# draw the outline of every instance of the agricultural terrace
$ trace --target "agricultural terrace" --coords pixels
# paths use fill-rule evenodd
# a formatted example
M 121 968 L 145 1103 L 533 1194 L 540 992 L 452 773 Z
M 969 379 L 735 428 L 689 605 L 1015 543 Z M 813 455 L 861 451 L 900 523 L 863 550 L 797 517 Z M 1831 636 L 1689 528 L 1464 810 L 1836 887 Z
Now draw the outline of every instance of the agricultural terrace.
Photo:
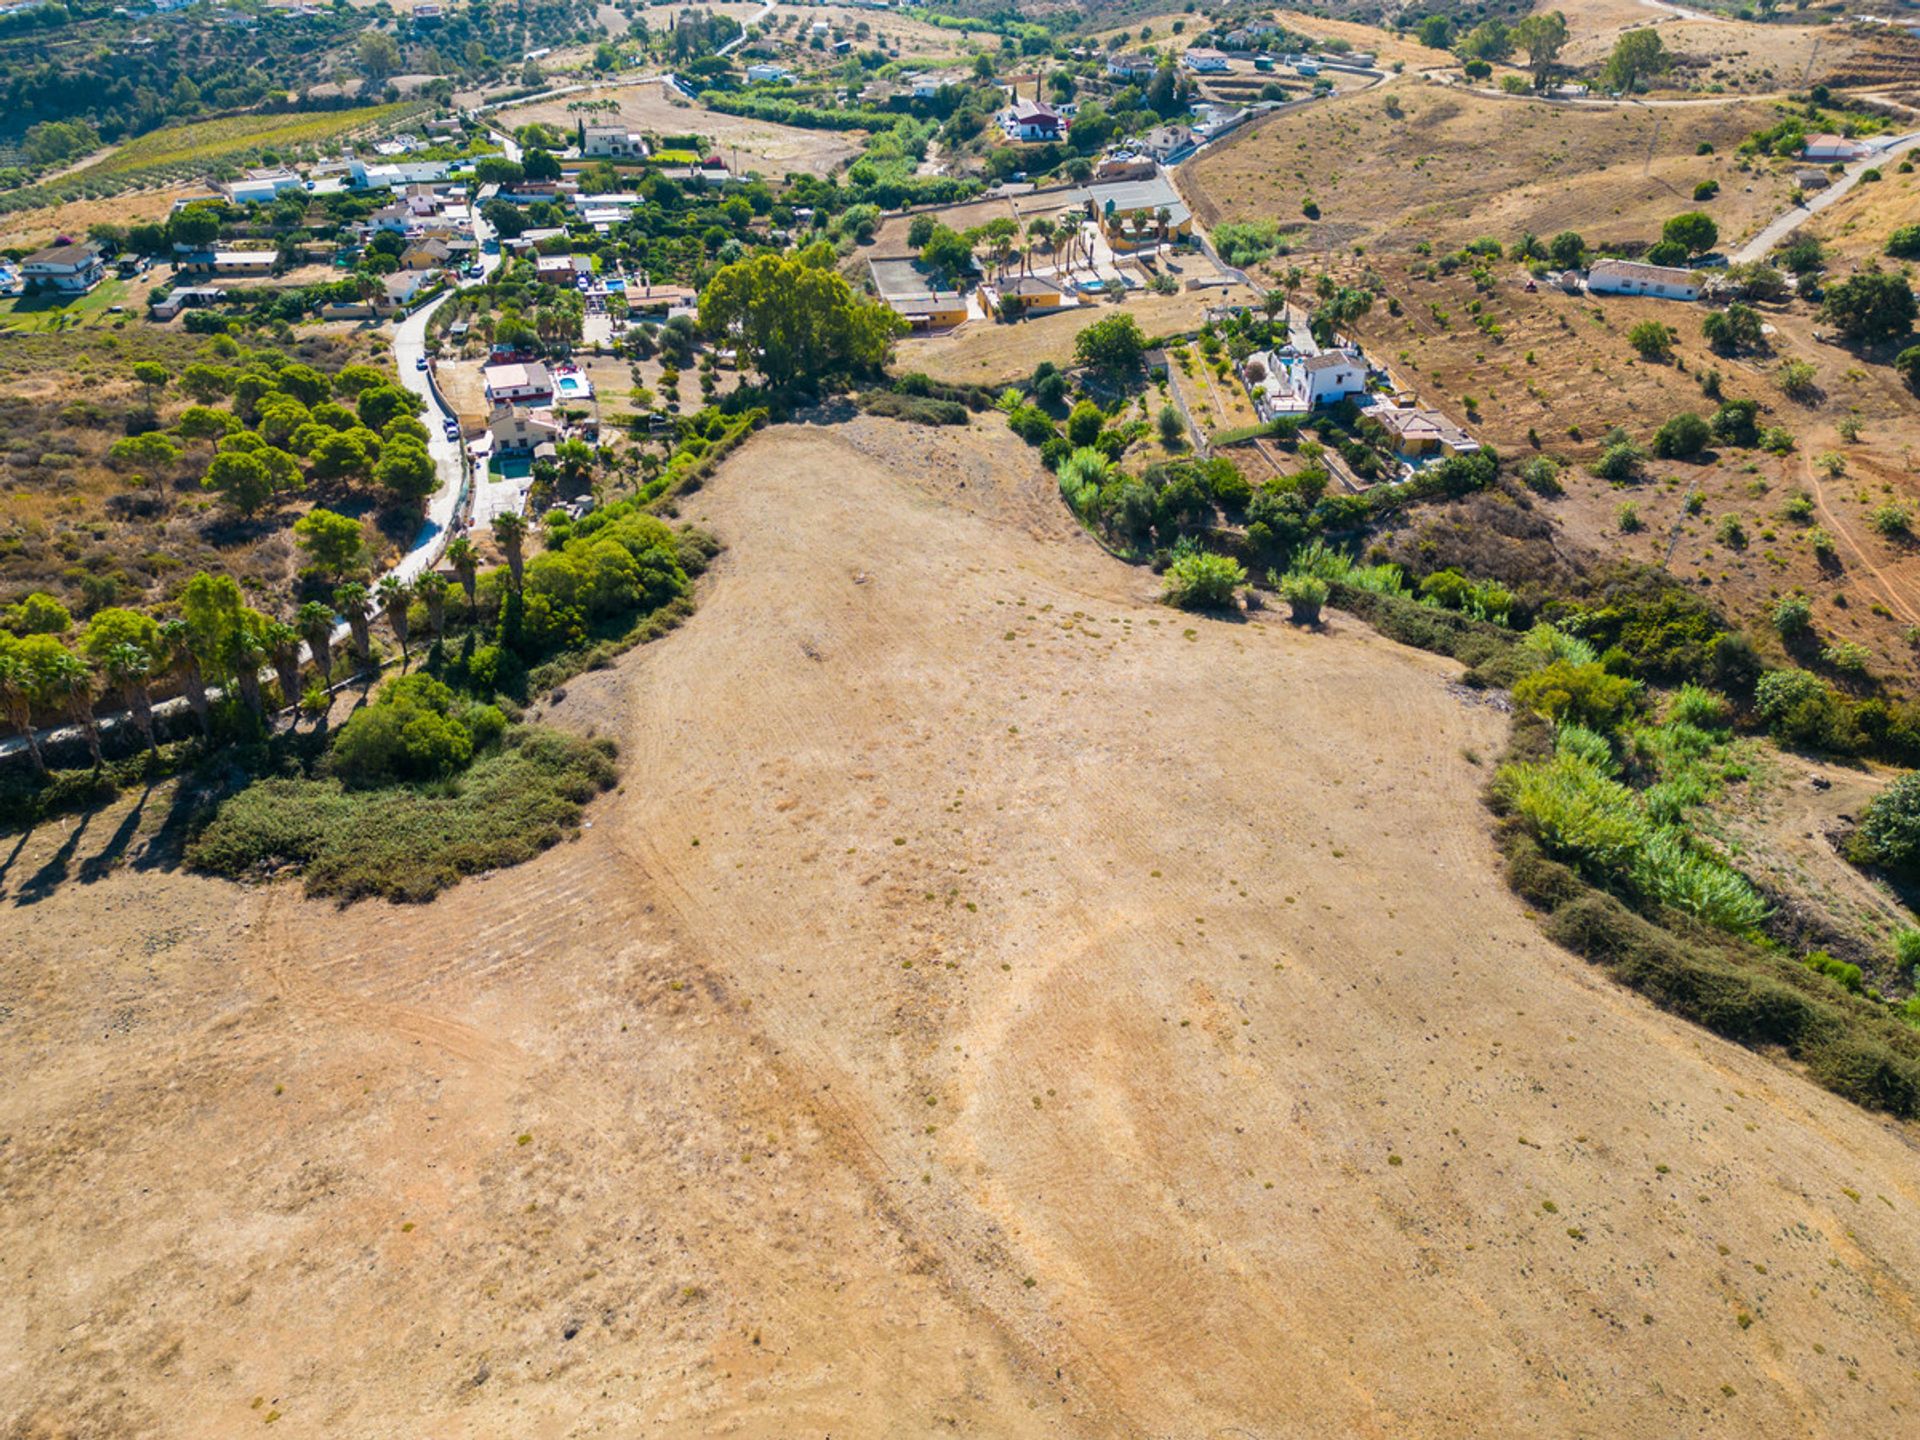
M 1181 170 L 1181 187 L 1204 225 L 1275 225 L 1269 243 L 1308 253 L 1355 245 L 1404 251 L 1422 242 L 1447 249 L 1486 234 L 1509 240 L 1525 231 L 1548 235 L 1572 228 L 1595 242 L 1654 240 L 1670 215 L 1691 208 L 1695 186 L 1715 180 L 1719 191 L 1705 208 L 1718 223 L 1722 239 L 1733 243 L 1784 208 L 1792 183 L 1769 162 L 1745 162 L 1735 153 L 1743 139 L 1778 120 L 1772 107 L 1758 102 L 1666 109 L 1561 106 L 1532 100 L 1501 99 L 1400 80 L 1374 92 L 1338 98 L 1259 122 L 1205 150 Z
M 371 135 L 387 130 L 424 108 L 414 101 L 338 110 L 235 116 L 165 127 L 113 147 L 105 157 L 51 182 L 0 196 L 0 209 L 31 209 L 67 200 L 138 187 L 160 186 L 239 167 L 270 154 L 333 146 L 350 136 Z

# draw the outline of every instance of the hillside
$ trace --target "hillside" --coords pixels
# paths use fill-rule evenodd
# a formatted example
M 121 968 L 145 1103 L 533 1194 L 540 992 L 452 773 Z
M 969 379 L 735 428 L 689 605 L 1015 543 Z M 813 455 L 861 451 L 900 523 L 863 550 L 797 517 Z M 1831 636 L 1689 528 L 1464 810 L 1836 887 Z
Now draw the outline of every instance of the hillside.
M 1771 173 L 1744 173 L 1733 152 L 1742 139 L 1776 118 L 1766 104 L 1740 101 L 1669 108 L 1576 107 L 1486 96 L 1454 88 L 1404 81 L 1260 121 L 1183 166 L 1180 184 L 1204 224 L 1275 218 L 1300 228 L 1295 248 L 1308 254 L 1356 244 L 1399 251 L 1425 241 L 1441 251 L 1485 234 L 1509 241 L 1524 230 L 1546 235 L 1572 228 L 1596 241 L 1654 239 L 1667 216 L 1691 207 L 1695 184 L 1718 180 L 1721 194 L 1709 208 L 1729 241 L 1756 227 L 1783 207 L 1789 182 Z M 1309 199 L 1320 209 L 1318 221 L 1301 213 Z
M 865 421 L 765 433 L 684 508 L 729 544 L 698 614 L 670 639 L 573 683 L 549 719 L 619 737 L 633 776 L 576 842 L 423 907 L 332 909 L 279 887 L 246 891 L 150 869 L 153 820 L 114 812 L 70 839 L 35 833 L 11 860 L 7 1099 L 4 1425 L 14 1433 L 275 1434 L 386 1435 L 398 1410 L 447 1433 L 640 1433 L 1221 1433 L 1478 1435 L 1494 1430 L 1660 1437 L 1706 1423 L 1749 1437 L 1879 1433 L 1918 1400 L 1908 1338 L 1920 1271 L 1910 1138 L 1774 1063 L 1653 1011 L 1546 943 L 1498 874 L 1476 797 L 1507 718 L 1450 683 L 1456 670 L 1335 618 L 1327 631 L 1179 619 L 1153 602 L 1153 583 L 1074 531 L 1024 446 L 1003 431 L 930 432 Z M 75 884 L 114 845 L 135 868 Z

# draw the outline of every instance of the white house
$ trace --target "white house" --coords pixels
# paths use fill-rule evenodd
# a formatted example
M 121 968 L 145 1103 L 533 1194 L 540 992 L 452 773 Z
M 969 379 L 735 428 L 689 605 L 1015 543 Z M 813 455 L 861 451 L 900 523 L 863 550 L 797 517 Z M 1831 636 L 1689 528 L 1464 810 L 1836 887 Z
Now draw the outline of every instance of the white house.
M 1000 119 L 1008 138 L 1028 142 L 1042 142 L 1060 140 L 1066 131 L 1066 124 L 1057 111 L 1043 102 L 1036 100 L 1016 99 Z
M 936 99 L 942 86 L 950 83 L 947 78 L 938 73 L 921 72 L 909 77 L 907 81 L 913 98 L 921 100 Z
M 584 128 L 582 155 L 588 158 L 625 158 L 644 159 L 649 152 L 643 136 L 629 130 L 623 125 L 589 126 Z
M 763 62 L 750 65 L 745 69 L 746 78 L 751 82 L 776 83 L 792 80 L 792 73 L 784 66 L 769 62 Z
M 1150 80 L 1159 67 L 1159 62 L 1155 56 L 1143 53 L 1110 55 L 1106 63 L 1106 73 L 1112 78 L 1131 81 Z
M 354 189 L 389 189 L 415 183 L 430 183 L 445 179 L 450 167 L 446 161 L 412 161 L 368 166 L 363 160 L 356 158 L 349 161 L 348 170 Z
M 1263 417 L 1306 414 L 1318 406 L 1335 404 L 1349 396 L 1365 393 L 1366 366 L 1356 351 L 1337 349 L 1305 355 L 1289 346 L 1249 357 L 1242 370 Z
M 1209 74 L 1228 73 L 1231 68 L 1229 58 L 1224 52 L 1212 48 L 1196 47 L 1186 51 L 1182 61 L 1187 69 L 1195 73 Z
M 57 245 L 29 254 L 21 263 L 20 275 L 26 291 L 47 290 L 69 294 L 86 294 L 104 278 L 105 262 L 101 247 L 91 242 Z
M 1698 299 L 1702 289 L 1701 277 L 1697 273 L 1684 269 L 1616 259 L 1603 259 L 1594 263 L 1587 272 L 1587 289 L 1592 293 L 1610 293 L 1640 295 L 1687 300 Z
M 564 428 L 560 422 L 512 405 L 502 405 L 493 410 L 487 423 L 488 432 L 492 438 L 492 452 L 499 455 L 514 454 L 527 455 L 536 453 L 542 446 L 551 446 L 563 438 Z
M 1342 350 L 1331 350 L 1307 358 L 1301 366 L 1304 397 L 1308 410 L 1324 404 L 1335 404 L 1349 395 L 1365 392 L 1365 367 L 1356 355 Z
M 280 195 L 291 191 L 305 193 L 305 182 L 298 174 L 284 170 L 254 171 L 242 178 L 227 182 L 218 187 L 232 204 L 270 203 Z
M 553 383 L 546 366 L 538 362 L 488 365 L 483 372 L 485 394 L 490 404 L 497 406 L 529 401 L 548 402 L 553 398 Z
M 1829 134 L 1807 136 L 1800 157 L 1815 163 L 1829 163 L 1848 162 L 1862 157 L 1870 153 L 1870 147 L 1857 141 Z

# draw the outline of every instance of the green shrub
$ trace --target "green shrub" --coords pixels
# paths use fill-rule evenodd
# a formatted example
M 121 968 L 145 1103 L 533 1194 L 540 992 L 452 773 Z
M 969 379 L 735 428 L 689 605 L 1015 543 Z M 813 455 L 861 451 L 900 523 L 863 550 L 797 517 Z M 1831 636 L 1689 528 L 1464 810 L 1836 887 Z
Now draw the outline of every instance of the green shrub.
M 1845 705 L 1824 680 L 1801 669 L 1768 671 L 1760 680 L 1755 691 L 1755 709 L 1773 736 L 1791 744 L 1806 745 L 1844 754 L 1858 748 L 1859 737 Z
M 585 802 L 614 781 L 613 746 L 535 727 L 517 727 L 496 752 L 478 761 L 456 781 L 352 791 L 335 779 L 267 779 L 222 802 L 212 820 L 187 848 L 189 865 L 232 878 L 287 864 L 303 867 L 307 893 L 348 899 L 376 895 L 399 901 L 423 901 L 468 874 L 519 863 L 549 847 L 576 827 Z
M 1316 624 L 1331 589 L 1327 581 L 1310 573 L 1290 574 L 1282 578 L 1277 588 L 1280 595 L 1289 605 L 1292 619 L 1299 624 Z
M 1604 732 L 1612 732 L 1637 704 L 1639 685 L 1629 678 L 1612 675 L 1599 663 L 1577 663 L 1556 659 L 1521 679 L 1512 689 L 1515 703 L 1555 723 L 1568 719 Z
M 1647 320 L 1637 323 L 1629 329 L 1627 336 L 1629 344 L 1645 359 L 1652 361 L 1663 361 L 1671 358 L 1673 341 L 1676 335 L 1671 327 L 1659 321 Z
M 1176 556 L 1166 571 L 1163 599 L 1168 603 L 1185 609 L 1216 609 L 1230 606 L 1238 589 L 1246 583 L 1246 571 L 1240 563 L 1226 556 L 1196 550 Z
M 1089 446 L 1083 446 L 1062 459 L 1057 468 L 1057 479 L 1062 495 L 1076 514 L 1085 517 L 1090 511 L 1109 475 L 1111 466 L 1104 453 Z
M 1593 467 L 1596 477 L 1615 482 L 1625 482 L 1637 479 L 1645 453 L 1630 441 L 1622 440 L 1611 444 L 1605 449 Z
M 1894 502 L 1888 502 L 1870 511 L 1866 517 L 1868 525 L 1879 534 L 1890 540 L 1901 541 L 1912 537 L 1912 515 L 1907 506 Z
M 1839 960 L 1822 950 L 1816 950 L 1807 956 L 1804 962 L 1811 971 L 1825 976 L 1850 993 L 1859 994 L 1863 989 L 1862 971 L 1858 966 Z
M 1687 683 L 1674 695 L 1668 707 L 1667 720 L 1669 724 L 1685 725 L 1703 732 L 1717 732 L 1726 730 L 1732 722 L 1731 708 L 1723 697 L 1697 684 Z
M 1900 871 L 1920 871 L 1920 772 L 1909 771 L 1891 783 L 1865 807 L 1857 833 L 1858 849 L 1875 862 Z
M 1654 435 L 1654 449 L 1656 454 L 1664 458 L 1690 459 L 1700 454 L 1711 443 L 1712 435 L 1710 423 L 1694 412 L 1681 412 L 1665 422 Z
M 965 405 L 949 400 L 879 390 L 861 397 L 862 408 L 871 414 L 923 425 L 963 425 L 968 424 L 970 412 Z
M 1520 465 L 1518 473 L 1522 483 L 1535 493 L 1547 498 L 1556 498 L 1566 493 L 1560 478 L 1560 465 L 1548 455 L 1532 456 Z
M 451 688 L 428 674 L 417 673 L 395 679 L 380 688 L 374 703 L 356 712 L 333 737 L 326 768 L 349 788 L 365 788 L 445 777 L 467 766 L 479 744 L 498 739 L 505 720 L 492 705 L 457 704 Z

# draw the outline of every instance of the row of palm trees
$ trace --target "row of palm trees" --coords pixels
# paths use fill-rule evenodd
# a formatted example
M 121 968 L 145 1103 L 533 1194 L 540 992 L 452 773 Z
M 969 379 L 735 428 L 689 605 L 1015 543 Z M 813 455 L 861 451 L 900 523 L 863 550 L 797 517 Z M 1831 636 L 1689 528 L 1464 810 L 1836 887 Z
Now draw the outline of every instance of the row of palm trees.
M 345 620 L 356 664 L 362 669 L 371 662 L 373 618 L 383 617 L 401 649 L 403 671 L 410 660 L 411 608 L 416 598 L 424 605 L 429 631 L 436 642 L 444 633 L 449 582 L 431 569 L 410 582 L 389 574 L 371 588 L 355 582 L 338 586 L 332 607 L 315 601 L 301 605 L 290 621 L 256 616 L 257 624 L 236 624 L 212 655 L 185 620 L 169 619 L 158 624 L 152 645 L 123 641 L 109 647 L 94 665 L 74 650 L 58 645 L 0 651 L 0 707 L 25 740 L 35 771 L 44 778 L 49 770 L 31 717 L 36 707 L 63 710 L 84 733 L 95 770 L 104 765 L 96 703 L 103 693 L 118 693 L 149 750 L 157 750 L 152 689 L 157 681 L 172 676 L 204 735 L 212 735 L 212 704 L 206 676 L 210 668 L 231 676 L 241 702 L 263 722 L 269 713 L 261 672 L 271 667 L 279 692 L 279 709 L 302 703 L 302 667 L 311 658 L 322 688 L 332 681 L 335 614 Z M 517 513 L 494 518 L 493 533 L 507 561 L 511 588 L 518 593 L 522 584 L 528 523 Z M 452 540 L 444 556 L 463 592 L 469 619 L 476 614 L 480 555 L 472 541 L 463 535 Z

